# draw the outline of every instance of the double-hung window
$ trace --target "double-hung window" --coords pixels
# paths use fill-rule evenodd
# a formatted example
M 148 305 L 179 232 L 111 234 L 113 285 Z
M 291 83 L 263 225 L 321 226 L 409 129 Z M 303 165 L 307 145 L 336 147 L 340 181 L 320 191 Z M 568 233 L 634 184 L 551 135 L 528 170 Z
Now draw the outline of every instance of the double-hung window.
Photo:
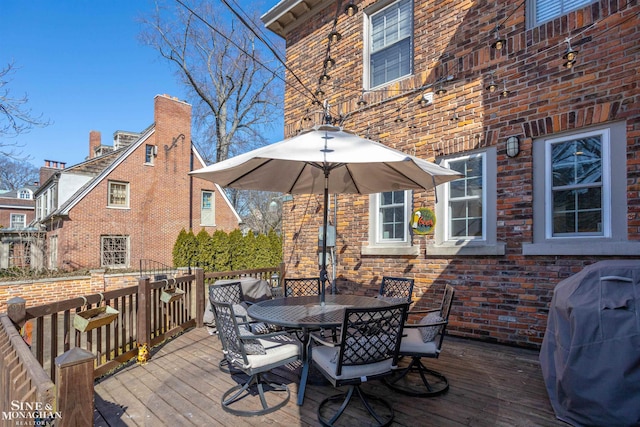
M 10 217 L 10 228 L 15 229 L 21 229 L 26 227 L 26 215 L 24 214 L 14 214 L 12 213 Z
M 365 86 L 371 88 L 383 85 L 411 74 L 413 65 L 413 5 L 412 0 L 400 0 L 387 5 L 381 9 L 370 9 L 365 10 L 366 43 L 367 49 L 365 56 Z
M 527 0 L 527 16 L 529 28 L 537 26 L 573 11 L 589 4 L 596 2 L 598 0 Z
M 523 255 L 640 255 L 640 246 L 638 242 L 628 240 L 627 215 L 627 139 L 625 122 L 617 122 L 587 129 L 539 138 L 533 141 L 533 243 L 523 243 Z
M 404 191 L 403 190 L 379 193 L 370 195 L 369 234 L 367 245 L 361 248 L 363 255 L 418 255 L 419 247 L 412 245 L 408 222 L 410 217 L 412 205 L 412 191 Z
M 427 254 L 447 256 L 471 256 L 504 255 L 506 244 L 497 241 L 497 154 L 495 146 L 485 150 L 447 158 L 442 160 L 442 165 L 458 172 L 463 176 L 436 188 L 438 199 L 436 206 L 436 220 L 434 244 L 427 246 Z
M 108 207 L 129 208 L 129 183 L 125 182 L 109 181 L 108 184 Z

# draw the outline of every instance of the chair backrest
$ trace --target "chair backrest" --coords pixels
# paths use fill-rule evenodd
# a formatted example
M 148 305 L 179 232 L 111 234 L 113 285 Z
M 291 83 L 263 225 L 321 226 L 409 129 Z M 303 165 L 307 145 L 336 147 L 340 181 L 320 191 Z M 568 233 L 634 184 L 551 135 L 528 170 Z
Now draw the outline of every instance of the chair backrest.
M 405 299 L 409 303 L 411 303 L 414 284 L 414 279 L 405 278 L 389 277 L 383 276 L 378 297 Z
M 438 341 L 438 348 L 441 349 L 443 339 L 445 334 L 446 327 L 448 323 L 450 313 L 455 293 L 455 289 L 450 285 L 446 285 L 441 304 L 440 311 L 440 315 L 446 323 L 442 327 L 439 332 L 440 337 Z
M 240 338 L 240 332 L 235 314 L 231 303 L 212 300 L 216 319 L 216 323 L 226 359 L 235 366 L 242 369 L 248 365 L 247 354 L 243 342 Z
M 242 288 L 240 282 L 232 282 L 230 283 L 220 284 L 216 285 L 216 284 L 209 285 L 209 297 L 212 304 L 214 301 L 221 302 L 227 302 L 233 304 L 240 304 L 243 300 Z
M 393 366 L 397 364 L 398 355 L 408 303 L 372 308 L 346 308 L 341 333 L 341 342 L 337 357 L 336 375 L 341 375 L 343 366 L 370 364 L 393 358 Z
M 309 296 L 320 295 L 320 288 L 321 286 L 319 277 L 313 277 L 309 278 L 285 278 L 284 281 L 285 297 L 298 296 Z

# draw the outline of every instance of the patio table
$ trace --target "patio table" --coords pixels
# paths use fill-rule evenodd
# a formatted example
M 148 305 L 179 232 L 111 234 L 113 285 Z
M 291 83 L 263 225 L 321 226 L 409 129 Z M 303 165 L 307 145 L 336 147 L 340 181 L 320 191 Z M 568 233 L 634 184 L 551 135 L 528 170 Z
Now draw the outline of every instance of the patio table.
M 324 306 L 320 302 L 320 296 L 310 296 L 279 298 L 259 302 L 249 307 L 248 314 L 253 319 L 284 327 L 302 330 L 302 367 L 297 404 L 302 405 L 311 362 L 310 331 L 314 329 L 340 327 L 343 321 L 345 308 L 352 307 L 376 307 L 390 305 L 386 301 L 370 297 L 351 295 L 326 295 Z

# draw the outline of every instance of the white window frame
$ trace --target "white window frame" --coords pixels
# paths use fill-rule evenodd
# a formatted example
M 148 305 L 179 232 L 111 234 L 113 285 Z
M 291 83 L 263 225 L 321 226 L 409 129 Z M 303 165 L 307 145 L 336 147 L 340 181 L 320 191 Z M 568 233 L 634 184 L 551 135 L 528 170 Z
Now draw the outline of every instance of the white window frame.
M 533 242 L 523 242 L 522 253 L 529 256 L 544 255 L 614 256 L 618 255 L 635 256 L 640 255 L 640 241 L 628 240 L 627 211 L 627 144 L 626 121 L 619 121 L 538 138 L 533 141 Z M 547 182 L 549 177 L 547 162 L 548 141 L 570 140 L 594 133 L 608 134 L 608 160 L 603 158 L 603 174 L 608 175 L 607 189 L 603 188 L 603 193 L 608 193 L 606 201 L 609 217 L 608 224 L 603 224 L 602 229 L 610 228 L 600 236 L 550 236 L 551 225 L 547 224 L 549 220 L 547 212 L 549 186 Z
M 101 235 L 100 238 L 100 263 L 101 267 L 116 268 L 128 268 L 130 263 L 130 239 L 128 235 Z M 105 263 L 105 250 L 104 252 L 105 239 L 124 239 L 125 249 L 125 262 L 122 264 L 111 264 Z
M 210 190 L 202 190 L 200 200 L 200 215 L 201 213 L 200 224 L 202 226 L 215 226 L 215 192 Z M 209 208 L 205 207 L 205 195 L 210 195 L 210 204 Z
M 380 203 L 381 197 L 381 193 L 377 193 L 369 195 L 369 230 L 367 243 L 361 247 L 361 253 L 364 255 L 404 256 L 409 255 L 415 256 L 419 255 L 419 246 L 412 245 L 412 238 L 409 225 L 409 221 L 413 204 L 413 192 L 407 189 L 404 193 L 403 205 L 404 205 L 404 239 L 384 239 L 381 235 L 382 226 L 381 221 L 381 207 Z
M 573 134 L 545 140 L 545 235 L 547 239 L 574 239 L 598 237 L 611 238 L 611 195 L 610 142 L 609 129 L 602 129 L 595 131 Z M 602 178 L 600 186 L 601 190 L 602 222 L 601 233 L 597 234 L 591 233 L 572 233 L 554 236 L 553 231 L 553 198 L 552 175 L 552 147 L 557 144 L 567 143 L 578 139 L 591 137 L 596 135 L 601 137 L 601 158 Z
M 128 182 L 112 180 L 108 181 L 107 196 L 107 207 L 111 208 L 122 209 L 128 209 L 130 204 L 130 185 Z M 125 199 L 124 204 L 112 203 L 112 190 L 113 192 L 112 186 L 116 185 L 121 185 L 125 186 Z
M 32 199 L 32 191 L 28 189 L 20 189 L 18 193 L 18 198 L 21 199 L 28 199 L 28 200 Z
M 557 18 L 565 15 L 572 11 L 576 10 L 597 2 L 600 0 L 549 0 L 553 5 L 559 9 L 554 13 L 547 16 L 540 20 L 537 18 L 540 0 L 527 0 L 526 7 L 526 16 L 528 28 L 532 28 L 543 24 Z
M 378 2 L 364 10 L 363 19 L 363 38 L 364 42 L 363 57 L 363 85 L 366 90 L 372 89 L 378 87 L 382 87 L 405 78 L 412 75 L 414 70 L 414 41 L 415 37 L 414 30 L 414 9 L 413 0 L 386 0 Z M 407 1 L 410 5 L 411 14 L 410 23 L 411 27 L 409 31 L 410 57 L 408 73 L 387 81 L 374 85 L 371 74 L 372 70 L 371 63 L 371 56 L 376 53 L 372 51 L 373 47 L 372 34 L 372 19 L 375 15 L 384 11 L 391 7 L 396 5 L 403 1 Z M 390 43 L 385 49 L 394 45 Z
M 451 235 L 451 223 L 452 219 L 451 212 L 451 202 L 450 187 L 454 181 L 451 181 L 445 184 L 445 195 L 447 206 L 445 220 L 445 235 L 447 241 L 486 241 L 487 231 L 487 185 L 486 178 L 487 164 L 486 153 L 481 152 L 444 160 L 444 166 L 449 168 L 451 163 L 481 157 L 482 161 L 481 182 L 482 180 L 482 193 L 480 197 L 482 205 L 482 224 L 481 231 L 482 235 L 478 237 L 470 236 L 462 238 L 455 237 Z M 463 177 L 458 180 L 466 180 L 466 177 Z M 471 199 L 476 197 L 467 197 L 464 199 Z
M 148 165 L 153 165 L 156 151 L 156 146 L 151 144 L 146 144 L 145 147 L 145 164 Z
M 439 164 L 446 166 L 452 162 L 475 156 L 483 156 L 483 205 L 482 209 L 483 221 L 483 231 L 482 238 L 459 239 L 450 237 L 449 187 L 448 183 L 436 187 L 437 200 L 436 207 L 436 224 L 433 242 L 427 246 L 426 251 L 427 256 L 431 255 L 438 256 L 496 256 L 505 255 L 506 249 L 506 243 L 497 241 L 497 151 L 495 146 L 483 150 L 479 150 L 440 159 Z
M 21 229 L 26 227 L 26 214 L 12 213 L 10 215 L 10 224 L 9 228 L 14 229 Z M 16 226 L 16 222 L 20 224 L 22 225 L 19 227 Z M 21 217 L 21 221 L 16 219 L 18 218 L 16 217 Z

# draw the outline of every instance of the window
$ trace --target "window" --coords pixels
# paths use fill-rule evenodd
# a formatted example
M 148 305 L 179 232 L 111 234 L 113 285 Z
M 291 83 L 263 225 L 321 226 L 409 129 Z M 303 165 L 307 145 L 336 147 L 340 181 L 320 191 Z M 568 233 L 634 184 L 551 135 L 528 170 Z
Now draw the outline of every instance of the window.
M 215 205 L 214 192 L 210 191 L 202 191 L 201 196 L 201 225 L 206 226 L 215 226 Z
M 118 268 L 128 267 L 129 261 L 129 236 L 101 236 L 101 267 Z
M 147 144 L 145 147 L 145 164 L 148 164 L 153 165 L 154 163 L 155 151 L 155 147 L 156 146 Z
M 566 14 L 572 11 L 597 1 L 598 0 L 527 0 L 527 16 L 529 27 L 534 27 Z
M 447 227 L 447 240 L 458 240 L 485 239 L 485 219 L 486 196 L 484 180 L 485 175 L 484 164 L 484 153 L 483 153 L 447 161 L 444 164 L 451 169 L 461 173 L 463 177 L 447 184 L 448 204 Z
M 32 193 L 30 190 L 26 189 L 23 189 L 18 192 L 18 198 L 21 199 L 32 199 Z
M 533 141 L 534 182 L 533 193 L 533 243 L 523 243 L 523 254 L 528 255 L 640 255 L 640 242 L 628 241 L 627 214 L 626 122 L 620 122 L 574 132 L 540 138 Z
M 20 229 L 25 228 L 26 224 L 26 215 L 24 214 L 11 214 L 10 219 L 10 227 L 8 228 L 16 229 Z
M 456 256 L 480 256 L 505 255 L 505 243 L 497 242 L 497 155 L 495 147 L 489 149 L 460 156 L 443 159 L 441 164 L 462 174 L 460 178 L 437 187 L 436 219 L 434 243 L 427 247 L 427 255 Z
M 368 244 L 361 247 L 362 255 L 418 255 L 419 246 L 412 246 L 408 222 L 412 205 L 412 191 L 394 191 L 374 194 L 370 196 L 369 235 Z
M 608 224 L 609 191 L 603 191 L 603 186 L 608 187 L 604 174 L 603 165 L 608 163 L 608 132 L 596 132 L 566 139 L 547 140 L 545 148 L 548 160 L 546 164 L 547 204 L 546 216 L 549 227 L 547 237 L 579 236 L 589 235 L 606 236 L 610 235 Z
M 365 35 L 366 45 L 368 50 L 365 56 L 365 81 L 368 88 L 380 86 L 408 75 L 412 74 L 413 50 L 413 5 L 411 0 L 400 0 L 380 9 L 368 9 L 364 11 L 368 21 L 366 26 L 367 31 Z
M 112 181 L 108 181 L 108 207 L 114 207 L 129 208 L 129 183 Z

